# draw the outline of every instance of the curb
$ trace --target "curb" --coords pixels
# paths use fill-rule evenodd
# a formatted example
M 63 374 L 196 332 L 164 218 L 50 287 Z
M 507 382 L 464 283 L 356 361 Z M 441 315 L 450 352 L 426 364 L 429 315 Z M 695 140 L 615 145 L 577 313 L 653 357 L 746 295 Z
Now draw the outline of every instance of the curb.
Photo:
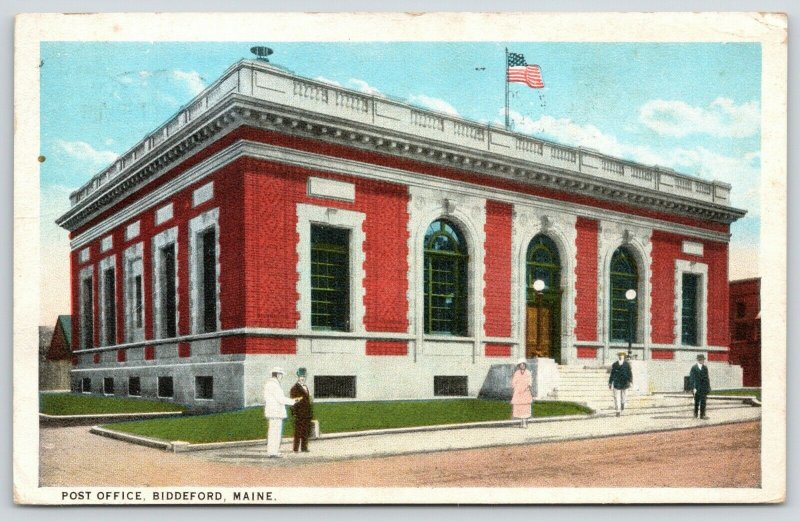
M 763 403 L 754 396 L 742 395 L 719 395 L 709 394 L 707 396 L 707 400 L 734 402 L 738 402 L 760 408 Z M 677 394 L 667 394 L 661 395 L 667 398 L 685 398 L 690 400 L 694 397 L 690 394 L 683 393 Z
M 90 433 L 110 438 L 158 449 L 167 450 L 171 450 L 172 446 L 171 442 L 165 442 L 151 438 L 143 437 L 109 430 L 96 425 L 90 429 Z
M 41 427 L 66 427 L 71 426 L 94 425 L 101 423 L 110 423 L 158 418 L 183 416 L 183 411 L 173 411 L 171 412 L 153 412 L 131 413 L 107 414 L 83 415 L 50 415 L 39 412 L 39 422 Z
M 166 441 L 109 430 L 96 425 L 90 429 L 91 433 L 131 443 L 174 452 L 187 452 L 253 446 L 266 444 L 266 439 L 258 439 L 224 442 L 200 443 L 191 443 L 183 441 Z M 324 434 L 311 438 L 319 440 L 353 438 L 377 435 L 454 430 L 493 427 L 511 426 L 519 424 L 519 420 L 500 420 L 495 421 L 468 423 L 382 429 Z M 569 421 L 592 418 L 596 416 L 595 414 L 586 414 L 584 415 L 572 415 L 556 417 L 535 418 L 529 419 L 529 424 L 559 421 Z M 291 442 L 293 438 L 283 437 L 282 443 Z

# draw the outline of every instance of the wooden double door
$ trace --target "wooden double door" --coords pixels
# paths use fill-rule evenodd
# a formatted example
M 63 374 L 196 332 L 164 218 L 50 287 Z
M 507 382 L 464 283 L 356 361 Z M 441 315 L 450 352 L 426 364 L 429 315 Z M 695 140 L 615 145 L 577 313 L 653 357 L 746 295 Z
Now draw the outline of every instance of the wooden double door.
M 561 333 L 560 329 L 561 307 L 561 291 L 555 291 L 534 296 L 528 299 L 526 314 L 526 358 L 551 358 L 559 362 L 561 355 Z

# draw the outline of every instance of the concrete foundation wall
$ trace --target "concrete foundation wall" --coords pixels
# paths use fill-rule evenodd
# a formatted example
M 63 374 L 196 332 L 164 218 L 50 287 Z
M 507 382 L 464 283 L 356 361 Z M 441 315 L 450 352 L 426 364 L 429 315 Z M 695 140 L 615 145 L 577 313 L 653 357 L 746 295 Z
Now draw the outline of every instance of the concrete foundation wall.
M 473 364 L 470 357 L 456 356 L 436 356 L 418 355 L 416 364 L 410 355 L 398 356 L 369 356 L 334 353 L 316 353 L 311 355 L 251 355 L 247 357 L 244 370 L 245 406 L 263 404 L 263 388 L 273 367 L 279 366 L 287 372 L 283 380 L 283 388 L 287 392 L 295 380 L 295 373 L 298 367 L 304 367 L 308 369 L 307 384 L 313 396 L 315 376 L 356 376 L 356 400 L 417 399 L 434 398 L 434 376 L 467 376 L 467 396 L 477 397 L 483 386 L 492 365 L 492 359 L 477 357 Z
M 39 388 L 41 391 L 66 390 L 70 389 L 70 370 L 71 366 L 70 361 L 51 361 L 47 360 L 41 363 L 40 372 Z
M 648 361 L 649 392 L 679 392 L 684 390 L 684 377 L 688 377 L 693 361 Z M 725 363 L 707 362 L 712 389 L 740 388 L 743 384 L 743 376 L 741 367 Z

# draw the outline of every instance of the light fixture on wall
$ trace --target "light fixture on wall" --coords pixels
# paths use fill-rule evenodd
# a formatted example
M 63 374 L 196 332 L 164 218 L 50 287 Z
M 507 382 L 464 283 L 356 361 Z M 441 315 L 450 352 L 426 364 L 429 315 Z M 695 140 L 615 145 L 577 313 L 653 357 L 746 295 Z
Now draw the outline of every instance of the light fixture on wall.
M 625 294 L 625 298 L 627 299 L 628 303 L 628 357 L 632 357 L 632 339 L 633 311 L 637 294 L 636 290 L 632 289 L 628 289 Z
M 533 288 L 536 293 L 537 297 L 536 327 L 536 351 L 537 357 L 541 355 L 542 344 L 541 341 L 541 326 L 542 304 L 542 293 L 546 286 L 545 281 L 538 279 L 533 282 Z

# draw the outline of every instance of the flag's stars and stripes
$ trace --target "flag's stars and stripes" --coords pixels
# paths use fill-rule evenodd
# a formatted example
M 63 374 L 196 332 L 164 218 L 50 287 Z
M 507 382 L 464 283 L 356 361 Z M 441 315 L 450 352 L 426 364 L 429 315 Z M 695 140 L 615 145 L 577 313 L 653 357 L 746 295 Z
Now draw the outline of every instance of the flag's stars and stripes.
M 540 66 L 536 65 L 528 65 L 523 55 L 519 53 L 508 53 L 507 82 L 513 82 L 524 83 L 530 87 L 538 89 L 545 87 L 542 79 Z

